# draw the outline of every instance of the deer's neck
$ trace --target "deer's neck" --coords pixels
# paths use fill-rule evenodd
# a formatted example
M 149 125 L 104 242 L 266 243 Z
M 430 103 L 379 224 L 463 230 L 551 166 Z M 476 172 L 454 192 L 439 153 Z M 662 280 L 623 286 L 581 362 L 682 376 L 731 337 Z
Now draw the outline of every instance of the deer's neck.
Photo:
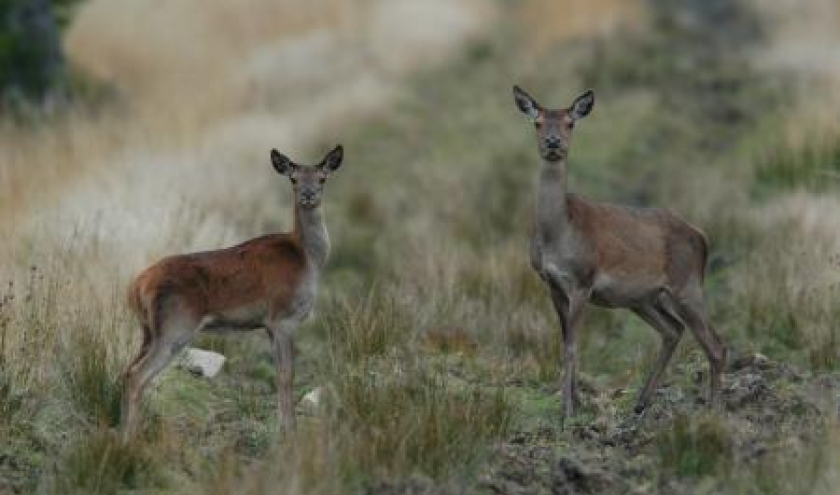
M 536 226 L 544 240 L 555 239 L 568 229 L 567 194 L 567 170 L 566 159 L 558 161 L 543 161 L 538 184 L 536 220 Z
M 315 267 L 320 270 L 326 263 L 330 249 L 330 242 L 328 232 L 324 220 L 322 211 L 320 206 L 312 209 L 305 209 L 296 204 L 295 209 L 295 234 L 308 258 Z

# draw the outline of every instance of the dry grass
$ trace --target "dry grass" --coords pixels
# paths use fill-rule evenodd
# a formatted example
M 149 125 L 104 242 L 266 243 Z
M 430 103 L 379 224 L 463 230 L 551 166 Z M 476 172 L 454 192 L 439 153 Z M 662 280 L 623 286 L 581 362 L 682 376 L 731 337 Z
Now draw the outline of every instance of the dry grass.
M 632 30 L 639 31 L 644 29 L 647 18 L 645 2 L 634 0 L 597 0 L 583 3 L 572 0 L 537 0 L 523 3 L 518 9 L 530 49 L 538 54 L 564 41 L 578 39 L 590 39 L 594 37 L 608 38 L 619 30 Z

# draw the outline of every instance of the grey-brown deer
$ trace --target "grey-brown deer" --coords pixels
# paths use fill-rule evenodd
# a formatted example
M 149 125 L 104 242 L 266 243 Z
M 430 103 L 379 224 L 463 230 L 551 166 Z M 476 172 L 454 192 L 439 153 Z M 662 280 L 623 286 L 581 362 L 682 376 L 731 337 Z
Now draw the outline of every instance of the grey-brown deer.
M 567 190 L 567 162 L 574 125 L 590 113 L 594 105 L 594 94 L 590 89 L 578 97 L 568 108 L 546 109 L 516 85 L 512 91 L 517 107 L 532 120 L 535 126 L 542 165 L 538 181 L 535 222 L 530 251 L 531 264 L 547 286 L 560 323 L 564 347 L 564 374 L 561 384 L 563 399 L 562 418 L 571 416 L 578 401 L 575 377 L 577 344 L 576 333 L 587 303 L 613 308 L 628 308 L 660 334 L 661 346 L 657 360 L 638 397 L 635 412 L 641 412 L 650 404 L 651 398 L 686 326 L 690 328 L 705 352 L 711 367 L 709 401 L 713 405 L 718 398 L 726 351 L 707 314 L 702 287 L 709 247 L 705 234 L 667 210 L 641 208 L 596 202 Z
M 329 238 L 320 205 L 324 185 L 330 174 L 340 167 L 344 151 L 339 144 L 316 167 L 298 164 L 273 149 L 271 159 L 277 172 L 290 178 L 294 193 L 294 226 L 292 232 L 265 235 L 226 249 L 172 256 L 159 261 L 139 274 L 129 288 L 129 305 L 141 323 L 143 334 L 142 348 L 125 370 L 121 425 L 123 440 L 129 439 L 135 432 L 139 405 L 143 393 L 149 384 L 198 333 L 204 331 L 266 329 L 271 340 L 277 369 L 278 424 L 290 430 L 295 424 L 293 400 L 293 332 L 312 310 L 320 273 L 326 264 L 330 246 Z

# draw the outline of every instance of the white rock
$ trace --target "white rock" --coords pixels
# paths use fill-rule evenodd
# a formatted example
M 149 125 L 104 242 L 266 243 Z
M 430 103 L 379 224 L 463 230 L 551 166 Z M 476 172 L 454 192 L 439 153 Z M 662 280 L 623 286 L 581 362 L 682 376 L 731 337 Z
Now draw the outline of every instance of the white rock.
M 323 407 L 327 397 L 328 392 L 325 387 L 319 386 L 304 395 L 299 402 L 300 406 L 307 414 L 317 414 L 319 410 Z
M 210 351 L 203 350 L 195 348 L 187 348 L 181 361 L 181 367 L 191 372 L 208 378 L 212 378 L 219 372 L 225 361 L 226 357 L 220 354 Z

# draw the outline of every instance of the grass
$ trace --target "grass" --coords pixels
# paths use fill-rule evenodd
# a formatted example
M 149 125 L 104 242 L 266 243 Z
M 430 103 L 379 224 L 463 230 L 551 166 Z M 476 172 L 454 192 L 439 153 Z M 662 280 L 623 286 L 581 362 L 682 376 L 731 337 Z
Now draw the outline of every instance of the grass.
M 475 459 L 485 442 L 505 436 L 513 409 L 502 390 L 464 383 L 455 376 L 432 354 L 428 354 L 417 339 L 416 317 L 407 312 L 408 307 L 390 294 L 399 293 L 397 286 L 372 290 L 361 297 L 340 302 L 323 318 L 326 346 L 323 379 L 335 397 L 335 405 L 327 422 L 334 431 L 340 432 L 341 443 L 337 448 L 345 458 L 343 464 L 351 477 L 378 475 L 387 477 L 404 476 L 416 471 L 438 478 L 446 477 Z
M 833 135 L 822 139 L 816 139 L 803 145 L 785 145 L 765 152 L 756 165 L 755 190 L 756 194 L 766 196 L 772 192 L 802 189 L 817 192 L 837 189 L 840 184 L 840 143 Z
M 78 411 L 86 423 L 108 427 L 116 427 L 119 421 L 122 392 L 121 369 L 120 363 L 109 351 L 108 347 L 101 334 L 83 328 L 72 331 L 72 339 L 67 348 L 62 351 L 62 374 L 65 382 L 70 404 Z
M 732 435 L 723 422 L 712 416 L 691 417 L 680 415 L 674 421 L 670 428 L 663 432 L 658 439 L 658 446 L 660 461 L 664 469 L 671 470 L 678 476 L 692 476 L 697 477 L 713 475 L 726 475 L 731 466 L 733 459 Z
M 139 443 L 123 444 L 114 431 L 107 429 L 96 429 L 89 434 L 76 439 L 62 451 L 61 466 L 53 475 L 50 486 L 46 487 L 46 492 L 57 493 L 80 494 L 84 493 L 115 494 L 140 487 L 152 487 L 161 488 L 165 486 L 161 477 L 163 469 L 163 461 L 152 446 Z

